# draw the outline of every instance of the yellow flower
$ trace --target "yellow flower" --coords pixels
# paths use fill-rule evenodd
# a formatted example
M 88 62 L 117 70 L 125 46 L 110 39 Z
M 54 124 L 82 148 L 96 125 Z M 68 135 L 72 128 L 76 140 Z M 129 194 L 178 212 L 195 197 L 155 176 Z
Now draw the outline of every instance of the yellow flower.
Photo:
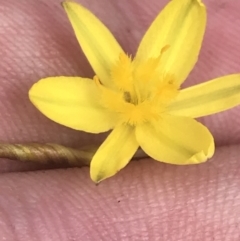
M 208 129 L 200 123 L 193 119 L 199 117 L 208 115 L 234 107 L 240 103 L 240 73 L 219 78 L 180 91 L 180 86 L 196 63 L 200 49 L 206 25 L 206 10 L 204 4 L 199 0 L 172 0 L 155 19 L 143 38 L 139 46 L 135 57 L 131 58 L 124 52 L 108 29 L 89 11 L 75 2 L 65 1 L 63 5 L 82 49 L 96 74 L 93 80 L 79 77 L 50 77 L 41 80 L 32 87 L 29 93 L 30 99 L 37 108 L 49 118 L 56 122 L 74 129 L 94 133 L 104 132 L 113 129 L 111 133 L 97 151 L 92 160 L 90 170 L 91 177 L 94 182 L 98 182 L 115 174 L 127 164 L 140 146 L 150 157 L 163 162 L 182 165 L 202 163 L 214 154 L 214 140 Z

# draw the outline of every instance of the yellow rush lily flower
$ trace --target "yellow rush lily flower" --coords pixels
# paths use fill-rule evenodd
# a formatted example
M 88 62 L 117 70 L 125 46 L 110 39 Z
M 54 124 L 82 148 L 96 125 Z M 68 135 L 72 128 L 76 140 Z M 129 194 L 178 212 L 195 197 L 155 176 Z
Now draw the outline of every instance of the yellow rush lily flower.
M 191 87 L 180 90 L 180 87 L 197 61 L 206 25 L 206 10 L 204 4 L 199 0 L 171 0 L 153 22 L 140 43 L 135 57 L 131 59 L 123 50 L 110 32 L 99 19 L 81 5 L 70 1 L 65 1 L 63 5 L 82 49 L 96 74 L 93 80 L 79 77 L 50 77 L 41 80 L 32 87 L 29 93 L 30 100 L 47 117 L 56 122 L 74 129 L 94 133 L 104 132 L 113 129 L 107 138 L 97 151 L 92 159 L 90 169 L 90 176 L 94 182 L 98 182 L 115 174 L 121 169 L 127 165 L 139 146 L 152 158 L 162 162 L 181 165 L 202 163 L 214 155 L 214 140 L 208 129 L 193 118 L 209 115 L 234 107 L 240 103 L 240 74 L 236 74 L 222 77 Z

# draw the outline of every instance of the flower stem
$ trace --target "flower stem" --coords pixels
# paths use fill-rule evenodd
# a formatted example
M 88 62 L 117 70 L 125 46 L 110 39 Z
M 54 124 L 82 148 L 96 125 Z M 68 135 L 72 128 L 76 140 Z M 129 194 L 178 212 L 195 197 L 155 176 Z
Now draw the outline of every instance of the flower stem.
M 33 162 L 43 164 L 66 164 L 70 166 L 76 167 L 89 166 L 92 158 L 94 154 L 97 150 L 99 146 L 86 146 L 79 149 L 72 148 L 57 144 L 53 143 L 37 143 L 15 144 L 0 143 L 0 158 L 5 158 L 19 161 L 24 162 Z M 136 153 L 133 158 L 136 159 L 147 157 L 140 148 Z

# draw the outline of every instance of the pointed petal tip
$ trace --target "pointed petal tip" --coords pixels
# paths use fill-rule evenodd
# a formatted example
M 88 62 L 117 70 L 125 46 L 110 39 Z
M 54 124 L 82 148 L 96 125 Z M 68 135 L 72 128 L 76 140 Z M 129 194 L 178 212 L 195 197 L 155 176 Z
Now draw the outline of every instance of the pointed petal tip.
M 95 184 L 97 187 L 103 179 L 104 181 L 104 179 L 99 178 L 101 179 L 96 179 L 92 177 L 91 178 L 91 179 Z
M 65 8 L 66 8 L 70 5 L 80 5 L 80 4 L 74 1 L 70 0 L 65 0 L 61 2 L 61 5 Z
M 73 1 L 69 0 L 64 0 L 66 1 L 63 1 L 60 3 L 61 5 L 64 9 L 66 11 L 73 7 L 73 5 L 81 5 Z
M 90 169 L 90 177 L 93 182 L 97 185 L 101 184 L 99 183 L 106 179 L 112 176 L 108 176 L 103 173 L 104 172 L 98 173 L 97 173 L 93 171 Z
M 60 3 L 63 8 L 67 8 L 66 7 L 69 2 L 70 1 L 65 0 Z
M 81 4 L 71 0 L 65 0 L 60 3 L 62 7 L 63 7 L 66 12 L 70 11 L 77 7 L 83 9 L 81 10 L 86 10 L 90 11 L 81 5 Z

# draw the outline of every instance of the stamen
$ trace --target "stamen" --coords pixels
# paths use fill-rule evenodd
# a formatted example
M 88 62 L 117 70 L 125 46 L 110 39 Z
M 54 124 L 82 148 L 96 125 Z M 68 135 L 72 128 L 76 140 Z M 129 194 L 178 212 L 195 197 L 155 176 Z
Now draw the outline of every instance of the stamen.
M 132 58 L 124 53 L 120 53 L 119 58 L 119 59 L 115 65 L 113 67 L 111 71 L 111 77 L 114 83 L 115 83 L 119 90 L 124 91 L 131 92 L 133 87 L 133 77 L 132 75 L 133 71 Z

